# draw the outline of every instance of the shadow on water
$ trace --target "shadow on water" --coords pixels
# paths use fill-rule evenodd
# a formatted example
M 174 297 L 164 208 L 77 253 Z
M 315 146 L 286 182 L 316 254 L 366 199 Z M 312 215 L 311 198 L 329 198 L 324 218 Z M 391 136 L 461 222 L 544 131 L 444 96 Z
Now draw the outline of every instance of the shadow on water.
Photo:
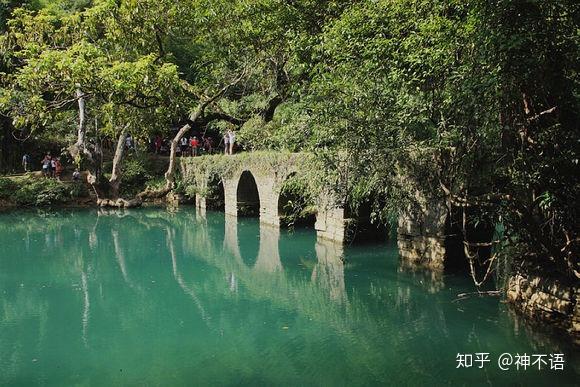
M 515 384 L 575 383 L 579 357 L 570 347 L 539 336 L 526 328 L 495 299 L 470 299 L 454 303 L 457 293 L 471 290 L 469 279 L 451 275 L 440 275 L 400 265 L 395 243 L 346 247 L 317 239 L 314 230 L 296 229 L 293 233 L 260 225 L 256 219 L 237 220 L 218 213 L 187 210 L 171 212 L 155 209 L 127 211 L 64 211 L 52 213 L 16 212 L 0 216 L 0 384 L 156 384 L 189 385 L 193 380 L 200 384 L 424 384 L 436 382 L 443 384 Z M 490 352 L 495 357 L 503 352 L 551 353 L 559 352 L 567 355 L 567 368 L 561 372 L 502 372 L 491 366 L 483 370 L 456 370 L 456 353 Z

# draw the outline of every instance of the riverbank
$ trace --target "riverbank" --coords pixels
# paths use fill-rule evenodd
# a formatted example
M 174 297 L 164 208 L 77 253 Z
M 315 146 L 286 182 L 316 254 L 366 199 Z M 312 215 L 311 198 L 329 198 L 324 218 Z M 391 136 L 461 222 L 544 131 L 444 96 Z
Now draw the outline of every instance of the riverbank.
M 89 205 L 93 200 L 89 187 L 84 183 L 80 181 L 63 181 L 52 178 L 46 178 L 34 173 L 29 173 L 21 176 L 0 177 L 0 207 L 9 208 L 43 207 L 52 206 L 82 206 Z
M 520 270 L 512 275 L 509 279 L 506 288 L 506 300 L 520 313 L 533 322 L 540 325 L 544 328 L 547 326 L 558 332 L 563 333 L 569 337 L 575 345 L 580 347 L 580 294 L 580 284 L 569 281 L 549 277 L 545 275 L 534 274 L 524 270 Z

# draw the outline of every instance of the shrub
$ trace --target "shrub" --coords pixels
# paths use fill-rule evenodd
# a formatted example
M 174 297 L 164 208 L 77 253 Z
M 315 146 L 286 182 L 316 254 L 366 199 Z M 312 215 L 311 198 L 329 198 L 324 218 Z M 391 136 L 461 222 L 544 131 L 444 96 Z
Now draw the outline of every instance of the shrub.
M 164 188 L 166 183 L 165 179 L 162 177 L 156 177 L 149 180 L 146 183 L 146 188 L 150 189 L 151 190 L 160 190 Z
M 9 199 L 14 193 L 18 188 L 18 185 L 12 180 L 8 178 L 0 178 L 0 198 L 3 199 Z
M 193 200 L 198 192 L 197 186 L 193 185 L 186 185 L 184 191 L 185 196 Z
M 306 180 L 295 175 L 291 175 L 282 185 L 280 191 L 280 196 L 279 209 L 282 224 L 288 227 L 292 227 L 295 225 L 312 223 L 316 215 L 316 208 L 313 196 L 309 194 L 308 183 Z
M 144 189 L 147 182 L 153 178 L 151 171 L 151 163 L 146 156 L 134 155 L 126 159 L 123 165 L 123 170 L 121 188 L 121 196 L 133 196 Z
M 89 193 L 86 185 L 79 182 L 75 182 L 77 183 L 73 183 L 70 187 L 69 193 L 71 198 L 88 197 Z
M 66 185 L 56 180 L 50 179 L 24 179 L 18 188 L 10 198 L 17 204 L 21 206 L 43 206 L 63 203 L 71 198 L 71 192 Z

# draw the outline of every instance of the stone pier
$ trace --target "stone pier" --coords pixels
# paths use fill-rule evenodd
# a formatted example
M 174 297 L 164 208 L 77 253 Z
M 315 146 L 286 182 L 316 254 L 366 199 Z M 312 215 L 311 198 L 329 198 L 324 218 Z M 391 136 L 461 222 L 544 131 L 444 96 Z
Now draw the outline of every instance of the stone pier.
M 317 207 L 318 211 L 316 217 L 315 228 L 319 237 L 323 239 L 330 240 L 342 243 L 347 239 L 347 227 L 348 221 L 345 217 L 345 211 L 343 207 L 336 204 L 330 195 L 324 195 L 318 200 Z
M 442 201 L 430 200 L 432 201 L 418 200 L 418 205 L 414 208 L 408 207 L 398 219 L 397 240 L 400 257 L 409 264 L 419 267 L 429 268 L 435 270 L 443 270 L 447 253 L 446 241 L 447 239 L 445 226 L 447 218 L 447 209 Z

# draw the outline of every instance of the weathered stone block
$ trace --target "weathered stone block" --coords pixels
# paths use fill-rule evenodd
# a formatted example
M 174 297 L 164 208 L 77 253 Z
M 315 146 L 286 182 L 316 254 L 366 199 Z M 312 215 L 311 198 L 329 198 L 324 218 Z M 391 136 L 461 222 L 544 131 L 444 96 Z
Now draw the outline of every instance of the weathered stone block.
M 444 266 L 445 252 L 444 238 L 437 237 L 404 235 L 399 234 L 397 243 L 399 250 L 399 254 L 402 259 L 416 266 L 420 266 L 436 270 L 443 270 Z
M 315 228 L 317 232 L 318 237 L 329 240 L 335 241 L 341 243 L 345 241 L 345 235 L 346 229 L 345 224 L 344 209 L 336 206 L 327 198 L 322 198 L 318 205 L 318 211 L 315 224 Z
M 580 293 L 580 285 L 569 285 L 564 281 L 541 277 L 537 275 L 530 275 L 523 273 L 516 273 L 508 279 L 506 298 L 516 308 L 536 320 L 549 322 L 553 326 L 567 332 L 576 343 L 580 345 L 580 308 L 577 297 Z

